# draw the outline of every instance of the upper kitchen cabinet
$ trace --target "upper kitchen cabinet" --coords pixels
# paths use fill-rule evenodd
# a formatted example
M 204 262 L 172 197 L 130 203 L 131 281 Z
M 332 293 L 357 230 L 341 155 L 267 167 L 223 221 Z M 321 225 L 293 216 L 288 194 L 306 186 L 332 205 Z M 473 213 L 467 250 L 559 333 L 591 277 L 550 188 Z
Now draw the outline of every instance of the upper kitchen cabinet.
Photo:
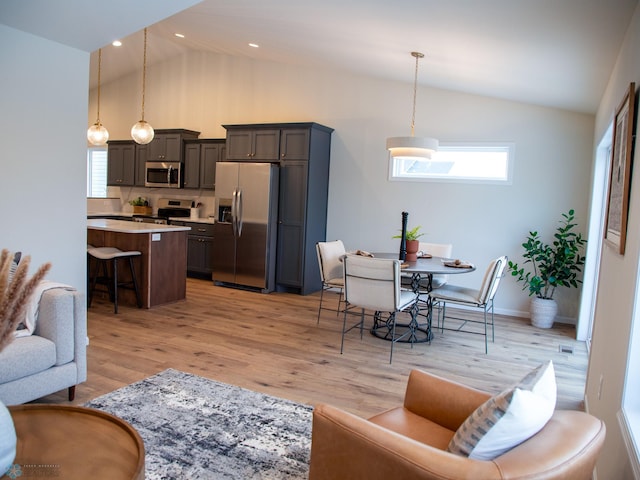
M 215 190 L 215 168 L 218 161 L 224 160 L 225 144 L 225 139 L 200 139 L 198 140 L 189 140 L 185 141 L 184 154 L 185 165 L 184 174 L 184 188 L 194 188 Z
M 145 187 L 146 173 L 145 163 L 148 155 L 148 144 L 144 145 L 136 144 L 135 149 L 136 150 L 135 157 L 135 186 Z
M 227 161 L 267 161 L 279 164 L 278 230 L 276 268 L 276 288 L 281 291 L 289 291 L 305 295 L 320 290 L 321 282 L 315 247 L 317 242 L 326 240 L 326 232 L 331 135 L 334 129 L 315 123 L 282 123 L 276 124 L 241 125 L 223 125 L 227 130 Z
M 107 185 L 112 186 L 133 186 L 135 181 L 136 161 L 136 146 L 135 142 L 127 140 L 114 140 L 108 142 L 108 162 Z
M 148 144 L 147 161 L 166 161 L 183 162 L 184 141 L 188 139 L 195 139 L 199 137 L 200 132 L 182 129 L 166 129 L 155 131 L 154 139 Z
M 222 125 L 227 130 L 226 141 L 226 160 L 233 161 L 266 162 L 279 161 L 280 133 L 280 128 L 258 128 L 262 126 L 248 125 Z

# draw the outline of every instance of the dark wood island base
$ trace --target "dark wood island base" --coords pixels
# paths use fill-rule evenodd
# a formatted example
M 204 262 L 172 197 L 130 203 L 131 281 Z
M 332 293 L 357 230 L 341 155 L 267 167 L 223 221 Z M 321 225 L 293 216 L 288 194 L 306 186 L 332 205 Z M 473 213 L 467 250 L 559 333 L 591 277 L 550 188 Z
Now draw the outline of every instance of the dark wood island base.
M 187 233 L 190 227 L 148 224 L 115 220 L 96 219 L 88 221 L 87 243 L 97 247 L 105 246 L 114 247 L 124 251 L 138 250 L 142 255 L 134 258 L 134 266 L 140 287 L 143 307 L 149 308 L 186 299 L 187 247 Z M 125 305 L 136 306 L 135 292 L 123 289 L 119 293 L 119 302 Z M 122 276 L 122 281 L 131 280 L 128 269 L 119 270 L 119 277 Z

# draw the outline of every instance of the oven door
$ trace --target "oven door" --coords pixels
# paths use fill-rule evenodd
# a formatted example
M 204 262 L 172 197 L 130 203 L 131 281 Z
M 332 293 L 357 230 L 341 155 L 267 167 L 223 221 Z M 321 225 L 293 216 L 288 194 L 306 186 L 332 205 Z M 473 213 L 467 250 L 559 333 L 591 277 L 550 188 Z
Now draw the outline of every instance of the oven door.
M 145 187 L 151 187 L 182 188 L 182 164 L 179 162 L 145 162 Z

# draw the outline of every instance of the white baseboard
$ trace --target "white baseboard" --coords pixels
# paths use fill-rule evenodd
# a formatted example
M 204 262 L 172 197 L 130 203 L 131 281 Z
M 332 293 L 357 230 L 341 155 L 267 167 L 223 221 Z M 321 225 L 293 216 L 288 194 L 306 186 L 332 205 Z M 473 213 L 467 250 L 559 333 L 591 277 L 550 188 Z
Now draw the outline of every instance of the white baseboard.
M 495 314 L 510 316 L 529 319 L 530 317 L 530 312 L 528 311 L 513 310 L 501 308 L 495 308 Z M 573 325 L 577 325 L 577 319 L 574 317 L 556 316 L 555 322 L 558 323 Z M 476 308 L 456 305 L 455 308 L 472 310 L 477 311 L 479 310 Z

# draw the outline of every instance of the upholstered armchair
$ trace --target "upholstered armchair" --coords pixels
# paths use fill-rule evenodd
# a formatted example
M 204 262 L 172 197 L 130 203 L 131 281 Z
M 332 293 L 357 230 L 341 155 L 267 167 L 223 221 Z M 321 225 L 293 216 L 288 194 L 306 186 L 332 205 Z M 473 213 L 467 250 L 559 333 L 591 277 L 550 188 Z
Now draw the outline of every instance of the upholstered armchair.
M 596 460 L 605 438 L 605 426 L 602 421 L 584 412 L 555 410 L 547 423 L 537 434 L 508 451 L 491 460 L 478 460 L 447 452 L 447 448 L 457 429 L 479 405 L 490 399 L 491 395 L 427 373 L 415 370 L 410 373 L 403 406 L 386 411 L 367 420 L 324 404 L 316 406 L 313 416 L 310 480 L 439 479 L 528 479 L 556 479 L 560 480 L 591 479 Z

